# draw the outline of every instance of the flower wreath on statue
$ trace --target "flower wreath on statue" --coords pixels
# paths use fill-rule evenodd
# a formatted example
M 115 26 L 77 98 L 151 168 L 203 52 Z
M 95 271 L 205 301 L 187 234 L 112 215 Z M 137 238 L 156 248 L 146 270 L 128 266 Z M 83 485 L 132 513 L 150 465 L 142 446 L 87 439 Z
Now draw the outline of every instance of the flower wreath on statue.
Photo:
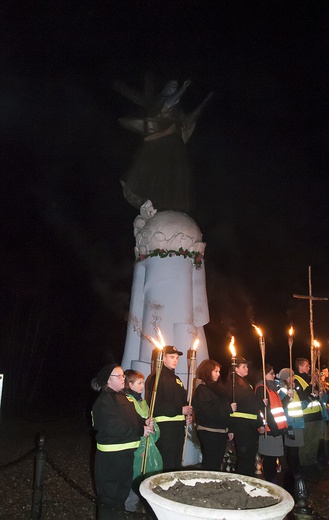
M 136 263 L 150 257 L 154 257 L 158 256 L 162 258 L 177 256 L 182 256 L 185 258 L 190 258 L 193 260 L 193 264 L 196 269 L 200 269 L 202 267 L 202 263 L 203 257 L 202 253 L 195 251 L 192 252 L 188 250 L 184 250 L 181 246 L 178 250 L 168 249 L 156 249 L 150 253 L 144 254 L 139 254 L 136 258 Z

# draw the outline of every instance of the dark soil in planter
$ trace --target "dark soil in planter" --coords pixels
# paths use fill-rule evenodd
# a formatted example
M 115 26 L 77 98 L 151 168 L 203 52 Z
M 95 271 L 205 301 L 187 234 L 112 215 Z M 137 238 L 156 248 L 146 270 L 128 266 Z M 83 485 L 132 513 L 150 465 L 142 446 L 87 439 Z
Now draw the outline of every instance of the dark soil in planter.
M 185 485 L 182 481 L 178 481 L 167 490 L 162 489 L 159 485 L 153 489 L 155 493 L 165 498 L 173 501 L 195 506 L 216 509 L 228 509 L 232 510 L 243 509 L 251 509 L 267 507 L 278 503 L 279 499 L 272 496 L 252 496 L 246 492 L 243 482 L 235 480 L 218 482 L 216 481 L 206 482 L 197 482 L 195 486 Z

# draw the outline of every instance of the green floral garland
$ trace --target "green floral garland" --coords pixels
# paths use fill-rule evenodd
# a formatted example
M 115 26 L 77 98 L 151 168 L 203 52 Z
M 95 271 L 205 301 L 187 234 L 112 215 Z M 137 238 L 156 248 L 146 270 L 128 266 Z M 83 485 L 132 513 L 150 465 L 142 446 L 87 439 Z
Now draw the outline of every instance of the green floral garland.
M 136 262 L 138 262 L 147 259 L 145 258 L 160 256 L 158 257 L 162 258 L 177 256 L 182 256 L 185 258 L 190 258 L 193 260 L 193 264 L 196 269 L 200 269 L 202 267 L 202 263 L 203 257 L 202 253 L 196 251 L 192 252 L 185 250 L 181 247 L 179 250 L 165 249 L 156 249 L 149 253 L 145 255 L 141 254 L 136 257 Z

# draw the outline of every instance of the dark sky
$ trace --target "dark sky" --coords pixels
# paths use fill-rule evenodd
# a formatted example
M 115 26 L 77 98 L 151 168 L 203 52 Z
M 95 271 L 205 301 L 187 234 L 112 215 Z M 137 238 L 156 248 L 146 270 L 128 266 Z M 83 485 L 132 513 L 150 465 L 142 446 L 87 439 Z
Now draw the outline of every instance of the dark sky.
M 294 299 L 291 295 L 308 293 L 308 265 L 312 266 L 314 295 L 329 296 L 328 256 L 328 74 L 329 16 L 327 2 L 301 1 L 141 1 L 58 1 L 3 3 L 2 12 L 1 159 L 1 346 L 0 369 L 9 377 L 12 403 L 26 398 L 32 403 L 42 392 L 83 386 L 100 366 L 114 356 L 120 361 L 124 344 L 134 260 L 132 223 L 137 213 L 122 197 L 119 181 L 141 141 L 119 126 L 117 118 L 134 113 L 135 106 L 112 90 L 113 81 L 119 79 L 140 90 L 146 70 L 154 75 L 159 91 L 168 79 L 193 80 L 181 103 L 186 111 L 196 106 L 212 89 L 214 97 L 204 111 L 188 147 L 193 166 L 197 204 L 191 215 L 197 220 L 206 241 L 206 269 L 211 320 L 206 329 L 210 355 L 227 364 L 228 333 L 236 334 L 238 351 L 259 365 L 260 355 L 252 320 L 265 330 L 268 360 L 278 369 L 289 362 L 286 332 L 291 321 L 296 329 L 294 348 L 295 356 L 308 354 L 309 319 L 307 302 Z M 323 357 L 329 357 L 328 302 L 313 303 L 315 336 L 323 343 Z

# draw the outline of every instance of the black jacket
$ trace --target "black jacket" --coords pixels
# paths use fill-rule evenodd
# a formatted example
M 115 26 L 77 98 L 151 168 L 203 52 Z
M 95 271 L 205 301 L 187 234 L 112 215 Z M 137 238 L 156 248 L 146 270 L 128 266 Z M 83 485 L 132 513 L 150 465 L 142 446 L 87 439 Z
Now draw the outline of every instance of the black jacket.
M 260 413 L 264 408 L 264 404 L 260 398 L 255 394 L 252 386 L 243 378 L 237 374 L 235 376 L 235 400 L 237 404 L 237 412 L 242 413 L 256 415 L 257 417 L 255 422 L 257 427 L 263 426 L 263 420 Z M 232 392 L 232 376 L 231 374 L 226 384 L 227 390 Z M 239 417 L 232 416 L 232 424 L 239 420 Z
M 199 425 L 216 429 L 224 429 L 228 428 L 229 420 L 229 415 L 233 412 L 229 403 L 229 398 L 225 388 L 222 384 L 214 382 L 208 383 L 203 383 L 203 382 L 198 385 L 193 395 L 192 404 L 195 416 L 195 422 Z
M 182 414 L 182 407 L 187 405 L 187 393 L 180 378 L 175 374 L 174 370 L 170 369 L 163 365 L 158 384 L 153 417 L 162 416 L 172 417 Z M 153 374 L 148 381 L 147 386 L 148 403 L 150 404 L 155 378 L 155 374 Z
M 144 419 L 140 417 L 136 411 L 133 403 L 129 401 L 123 392 L 116 392 L 110 389 L 102 391 L 94 404 L 92 413 L 93 413 L 94 428 L 96 432 L 96 441 L 100 444 L 121 444 L 139 440 L 144 433 Z

